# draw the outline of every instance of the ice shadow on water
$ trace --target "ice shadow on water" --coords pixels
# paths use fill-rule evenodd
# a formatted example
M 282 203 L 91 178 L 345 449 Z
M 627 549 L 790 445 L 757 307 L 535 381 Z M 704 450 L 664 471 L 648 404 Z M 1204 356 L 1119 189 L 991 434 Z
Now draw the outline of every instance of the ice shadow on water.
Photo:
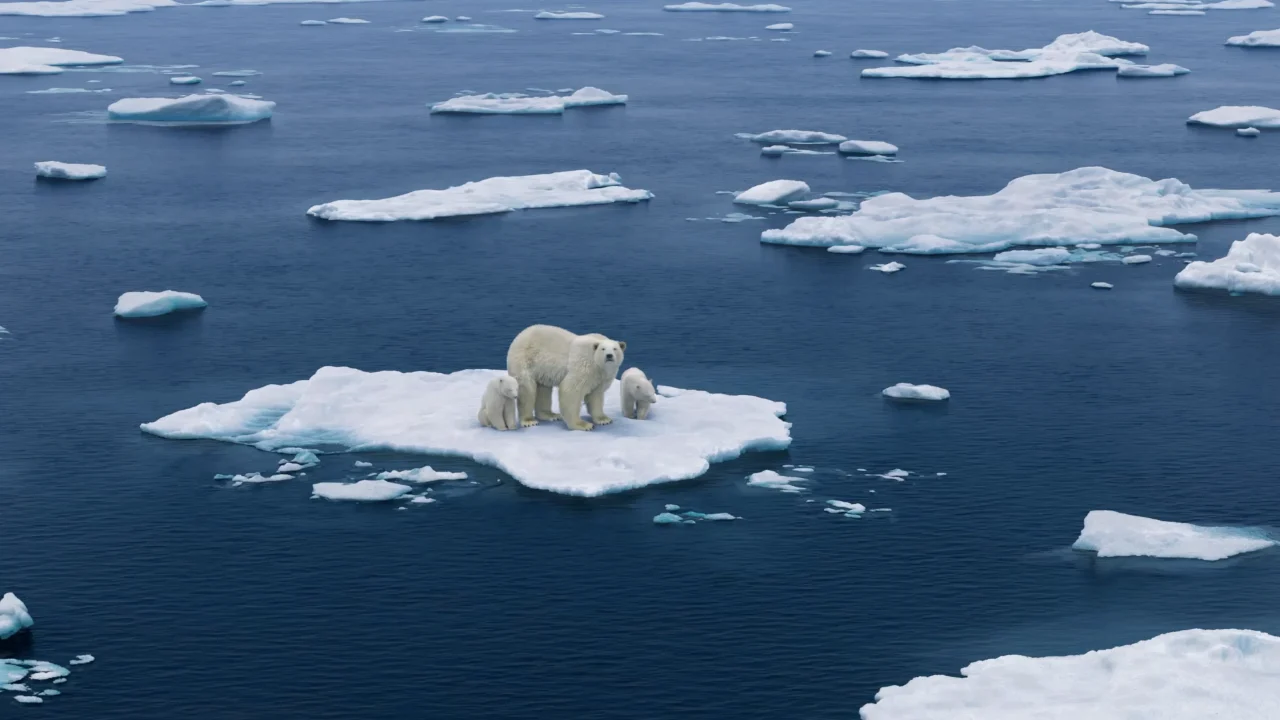
M 31 656 L 34 645 L 34 632 L 30 629 L 24 629 L 9 638 L 0 640 L 0 659 L 7 658 L 22 658 Z
M 944 416 L 949 415 L 951 400 L 941 401 L 898 399 L 887 397 L 881 394 L 876 394 L 882 399 L 885 410 L 890 412 L 932 416 Z
M 163 329 L 170 329 L 181 328 L 188 331 L 198 332 L 202 330 L 202 325 L 205 308 L 192 308 L 172 311 L 163 315 L 151 317 L 124 318 L 117 316 L 113 316 L 117 333 L 121 338 L 142 337 L 151 337 L 150 333 Z
M 1195 577 L 1261 563 L 1275 562 L 1280 555 L 1275 547 L 1240 554 L 1226 559 L 1210 561 L 1194 559 L 1142 557 L 1100 557 L 1094 552 L 1067 547 L 1038 554 L 1042 558 L 1069 563 L 1099 580 L 1109 580 L 1120 576 L 1143 575 L 1156 575 L 1170 577 Z

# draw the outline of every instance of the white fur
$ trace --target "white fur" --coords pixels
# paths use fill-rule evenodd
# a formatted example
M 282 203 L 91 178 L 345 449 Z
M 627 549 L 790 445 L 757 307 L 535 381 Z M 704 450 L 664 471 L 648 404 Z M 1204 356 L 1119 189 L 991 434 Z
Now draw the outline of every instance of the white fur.
M 621 405 L 624 416 L 628 418 L 646 420 L 651 405 L 656 401 L 656 392 L 652 383 L 639 368 L 632 367 L 623 373 L 620 379 L 620 385 Z
M 615 378 L 623 358 L 626 342 L 616 342 L 600 334 L 577 335 L 561 328 L 545 325 L 532 325 L 518 334 L 508 349 L 507 370 L 518 382 L 518 405 L 520 422 L 524 427 L 536 425 L 539 420 L 555 421 L 562 418 L 551 409 L 551 389 L 559 387 L 559 407 L 566 425 L 572 430 L 592 430 L 593 424 L 604 425 L 613 422 L 603 411 L 604 394 Z M 592 422 L 584 422 L 579 415 L 585 400 Z
M 517 417 L 517 401 L 519 385 L 516 379 L 510 375 L 503 375 L 494 378 L 489 382 L 484 393 L 478 419 L 481 425 L 499 430 L 514 430 L 519 428 Z

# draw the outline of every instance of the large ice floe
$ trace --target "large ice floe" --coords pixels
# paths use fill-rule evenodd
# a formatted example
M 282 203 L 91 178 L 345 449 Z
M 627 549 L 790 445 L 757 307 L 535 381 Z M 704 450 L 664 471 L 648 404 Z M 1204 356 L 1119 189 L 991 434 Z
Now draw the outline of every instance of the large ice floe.
M 1149 46 L 1123 40 L 1091 31 L 1061 35 L 1048 45 L 1019 51 L 987 49 L 975 46 L 952 49 L 942 53 L 900 55 L 895 60 L 901 65 L 863 69 L 862 76 L 873 78 L 989 79 L 1008 79 L 1044 77 L 1083 70 L 1106 70 L 1134 64 L 1118 56 L 1147 54 Z
M 25 604 L 15 595 L 10 592 L 0 597 L 0 640 L 5 640 L 32 626 L 34 623 Z M 0 681 L 6 681 L 4 677 L 0 675 Z
M 84 164 L 66 163 L 55 161 L 43 161 L 34 163 L 37 176 L 50 179 L 63 180 L 91 180 L 103 178 L 108 173 L 105 166 L 93 164 Z
M 95 54 L 82 51 L 58 48 L 20 46 L 19 47 L 0 48 L 0 75 L 45 75 L 62 73 L 64 67 L 109 65 L 122 63 L 123 59 L 115 56 Z
M 1245 47 L 1254 47 L 1275 48 L 1280 47 L 1280 29 L 1273 30 L 1264 30 L 1254 31 L 1246 35 L 1229 37 L 1225 45 Z
M 1220 290 L 1235 294 L 1253 293 L 1280 297 L 1280 236 L 1254 233 L 1241 240 L 1233 242 L 1226 256 L 1210 261 L 1193 261 L 1182 269 L 1174 278 L 1175 287 L 1190 290 Z
M 70 0 L 62 1 L 37 0 L 20 2 L 0 2 L 0 15 L 36 16 L 41 17 L 98 17 L 117 16 L 139 12 L 148 12 L 161 7 L 172 7 L 180 4 L 174 0 Z
M 1242 128 L 1246 127 L 1267 128 L 1280 128 L 1280 110 L 1261 106 L 1221 106 L 1212 110 L 1199 112 L 1188 118 L 1187 123 L 1226 128 Z
M 528 209 L 581 206 L 644 201 L 654 197 L 649 191 L 625 188 L 617 174 L 599 175 L 585 169 L 545 174 L 508 177 L 494 177 L 441 190 L 421 190 L 390 198 L 371 200 L 339 200 L 311 207 L 306 214 L 326 220 L 385 222 L 403 220 L 430 220 L 439 218 L 491 214 Z
M 1156 180 L 1099 167 L 1086 167 L 1062 173 L 1029 175 L 1013 180 L 1001 190 L 990 196 L 943 196 L 919 200 L 897 192 L 864 199 L 853 215 L 798 218 L 785 228 L 764 231 L 761 242 L 813 246 L 858 245 L 890 252 L 933 254 L 996 252 L 1016 246 L 1051 246 L 1080 243 L 1114 244 L 1191 242 L 1196 237 L 1162 225 L 1280 215 L 1280 194 L 1264 190 L 1197 190 L 1175 179 Z
M 165 125 L 230 125 L 245 124 L 270 119 L 276 104 L 274 102 L 252 99 L 230 94 L 195 94 L 177 98 L 125 98 L 112 103 L 108 108 L 108 118 L 113 121 Z
M 159 292 L 137 291 L 124 293 L 120 296 L 114 309 L 114 315 L 123 318 L 142 318 L 159 316 L 179 311 L 195 310 L 207 307 L 206 301 L 200 295 L 184 292 L 167 290 Z
M 918 677 L 901 686 L 886 686 L 876 694 L 876 702 L 861 707 L 860 720 L 1152 720 L 1205 720 L 1212 718 L 1236 720 L 1274 720 L 1280 707 L 1280 638 L 1252 630 L 1211 630 L 1193 629 L 1164 634 L 1138 643 L 1076 655 L 1052 657 L 1005 656 L 973 663 L 960 670 L 961 677 L 939 675 Z
M 1082 531 L 1072 547 L 1077 550 L 1094 551 L 1100 557 L 1127 557 L 1180 558 L 1214 561 L 1275 546 L 1276 542 L 1259 529 L 1201 526 L 1186 523 L 1164 521 L 1106 510 L 1093 510 L 1086 515 Z
M 431 113 L 496 114 L 560 114 L 570 108 L 626 104 L 629 96 L 613 94 L 598 88 L 587 86 L 568 95 L 530 96 L 519 93 L 494 93 L 458 96 L 431 106 Z
M 786 405 L 754 396 L 736 396 L 660 387 L 661 400 L 645 422 L 623 418 L 616 392 L 607 393 L 605 405 L 614 422 L 590 432 L 570 432 L 560 423 L 548 423 L 512 432 L 500 432 L 478 425 L 474 407 L 496 370 L 465 370 L 450 374 L 384 371 L 370 373 L 343 367 L 324 367 L 308 379 L 285 385 L 269 385 L 249 392 L 240 400 L 221 404 L 205 403 L 140 426 L 146 432 L 174 439 L 216 439 L 271 450 L 297 446 L 324 447 L 358 451 L 378 449 L 469 458 L 505 471 L 525 486 L 569 495 L 592 496 L 696 477 L 706 472 L 710 463 L 735 458 L 749 450 L 782 450 L 790 445 L 790 424 L 781 419 Z
M 765 13 L 789 13 L 792 8 L 776 4 L 757 4 L 745 5 L 728 2 L 717 3 L 695 2 L 687 2 L 680 4 L 665 5 L 663 9 L 670 12 L 742 12 Z

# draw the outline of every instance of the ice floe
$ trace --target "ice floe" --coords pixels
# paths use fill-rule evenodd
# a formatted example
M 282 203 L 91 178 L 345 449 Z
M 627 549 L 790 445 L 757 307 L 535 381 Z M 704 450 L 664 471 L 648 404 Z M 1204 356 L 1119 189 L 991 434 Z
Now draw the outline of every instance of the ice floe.
M 179 311 L 200 309 L 207 306 L 206 301 L 198 294 L 167 290 L 159 292 L 138 291 L 125 293 L 120 296 L 114 309 L 114 313 L 117 317 L 128 318 L 140 318 L 157 316 Z
M 1236 130 L 1236 135 L 1243 137 L 1256 137 L 1260 136 L 1261 132 L 1258 128 L 1252 127 L 1244 127 Z
M 833 155 L 835 151 L 822 151 L 800 148 L 796 148 L 785 145 L 768 145 L 761 148 L 761 154 L 766 156 L 777 157 L 784 155 Z
M 866 249 L 864 246 L 855 245 L 834 245 L 826 248 L 827 252 L 842 254 L 862 254 Z
M 847 140 L 839 144 L 839 153 L 855 155 L 895 155 L 898 151 L 898 147 L 890 143 L 870 140 Z
M 790 31 L 794 29 L 794 24 L 790 23 L 775 23 L 765 27 L 766 30 L 773 31 Z
M 400 480 L 415 483 L 425 483 L 449 480 L 464 480 L 469 476 L 464 472 L 454 472 L 436 471 L 430 465 L 408 470 L 386 471 L 376 475 L 377 480 Z
M 1101 244 L 1189 242 L 1196 237 L 1162 225 L 1280 215 L 1280 194 L 1262 190 L 1197 190 L 1175 179 L 1154 180 L 1098 167 L 1088 167 L 1057 174 L 1028 175 L 1014 180 L 990 196 L 944 196 L 919 200 L 897 192 L 864 199 L 857 211 L 849 215 L 799 218 L 786 227 L 763 232 L 762 242 L 811 246 L 858 245 L 894 252 L 928 254 L 995 252 L 1017 246 L 1053 246 L 1085 241 Z
M 1261 30 L 1252 32 L 1246 35 L 1236 36 L 1231 37 L 1226 41 L 1226 45 L 1245 47 L 1258 47 L 1273 48 L 1280 47 L 1280 29 L 1273 30 Z
M 45 178 L 64 180 L 91 180 L 103 178 L 108 173 L 105 166 L 93 164 L 77 164 L 54 161 L 43 161 L 34 163 L 37 176 Z
M 890 263 L 879 264 L 870 266 L 868 269 L 887 274 L 896 273 L 906 268 L 904 264 L 897 262 L 888 262 Z
M 817 212 L 836 209 L 840 206 L 840 202 L 832 198 L 823 197 L 814 199 L 790 201 L 787 203 L 787 207 L 793 210 L 800 210 L 808 212 Z
M 184 76 L 171 76 L 169 79 L 170 84 L 179 85 L 192 85 L 199 84 L 203 81 L 200 77 L 186 75 Z
M 271 118 L 276 103 L 228 94 L 194 94 L 178 98 L 128 98 L 119 100 L 108 107 L 108 118 L 115 121 L 167 125 L 231 125 L 251 123 Z
M 1161 558 L 1180 558 L 1214 561 L 1275 546 L 1276 542 L 1259 529 L 1204 526 L 1178 522 L 1170 522 L 1105 510 L 1093 510 L 1086 515 L 1082 531 L 1072 547 L 1076 549 L 1096 552 L 1099 557 L 1124 557 L 1137 556 Z
M 802 181 L 790 180 L 774 180 L 757 185 L 734 196 L 733 202 L 740 204 L 755 205 L 784 205 L 789 201 L 809 192 L 809 186 Z
M 96 17 L 117 16 L 139 12 L 148 12 L 161 7 L 173 7 L 180 4 L 174 0 L 76 0 L 58 1 L 37 0 L 20 2 L 0 2 L 0 15 L 34 16 L 39 17 Z
M 571 495 L 594 496 L 666 482 L 693 478 L 705 473 L 711 463 L 736 458 L 748 450 L 783 450 L 790 445 L 789 424 L 781 419 L 786 405 L 754 396 L 733 396 L 659 386 L 663 401 L 645 422 L 622 418 L 617 392 L 606 395 L 606 410 L 615 420 L 588 433 L 568 431 L 558 422 L 501 434 L 481 427 L 476 419 L 474 403 L 497 370 L 467 370 L 448 374 L 388 371 L 368 373 L 348 368 L 324 367 L 308 379 L 285 385 L 269 385 L 249 392 L 240 400 L 221 404 L 205 403 L 140 426 L 146 432 L 174 439 L 213 439 L 252 445 L 264 450 L 319 443 L 355 451 L 378 449 L 466 457 L 503 470 L 526 486 Z
M 759 4 L 745 5 L 728 2 L 717 3 L 695 2 L 687 2 L 681 4 L 665 5 L 663 9 L 670 12 L 743 12 L 766 13 L 783 13 L 790 12 L 791 8 L 776 4 Z
M 1141 65 L 1137 64 L 1121 66 L 1116 73 L 1120 77 L 1143 78 L 1156 78 L 1171 77 L 1186 74 L 1190 72 L 1187 68 L 1173 64 L 1167 63 L 1156 65 Z
M 494 93 L 458 96 L 431 106 L 431 113 L 498 114 L 560 114 L 570 108 L 626 104 L 629 96 L 614 94 L 588 85 L 568 95 L 530 96 L 518 93 Z
M 1143 264 L 1151 262 L 1153 259 L 1152 255 L 1140 254 L 1130 255 L 1122 258 L 1121 262 L 1126 265 Z
M 575 170 L 548 174 L 491 178 L 441 190 L 421 190 L 389 198 L 374 200 L 340 200 L 311 207 L 306 214 L 326 220 L 381 222 L 404 220 L 428 220 L 440 218 L 500 213 L 525 209 L 582 206 L 626 202 L 633 203 L 648 200 L 654 196 L 646 190 L 635 190 L 623 187 L 618 174 L 599 175 L 586 170 Z
M 363 480 L 353 483 L 322 482 L 313 484 L 312 489 L 314 497 L 337 501 L 374 502 L 383 502 L 396 499 L 410 492 L 412 488 L 406 485 L 376 479 L 374 480 Z
M 889 53 L 883 51 L 871 49 L 856 49 L 850 53 L 850 58 L 865 59 L 883 59 L 888 57 Z
M 579 11 L 563 12 L 542 11 L 534 15 L 534 19 L 543 20 L 595 20 L 602 19 L 606 16 L 596 13 Z
M 823 145 L 838 144 L 847 140 L 846 136 L 818 131 L 806 130 L 774 130 L 758 134 L 740 133 L 735 137 L 769 145 L 781 144 L 804 145 Z
M 237 70 L 219 71 L 212 73 L 212 76 L 217 77 L 221 77 L 242 78 L 258 76 L 262 74 L 260 71 L 249 69 L 239 69 Z
M 1198 124 L 1226 128 L 1241 128 L 1245 127 L 1266 128 L 1280 128 L 1280 110 L 1268 107 L 1258 106 L 1221 106 L 1212 110 L 1199 112 L 1193 115 L 1187 120 L 1188 124 Z
M 1004 50 L 990 50 L 975 46 L 952 49 L 942 53 L 901 55 L 895 60 L 903 65 L 863 69 L 862 76 L 876 78 L 991 79 L 1007 79 L 1045 77 L 1083 70 L 1116 69 L 1133 63 L 1117 56 L 1146 54 L 1150 47 L 1090 31 L 1081 33 L 1063 34 L 1046 46 L 1018 51 Z
M 63 67 L 76 66 L 93 66 L 119 64 L 123 62 L 123 58 L 60 48 L 34 47 L 19 46 L 21 47 L 0 48 L 0 75 L 42 75 L 63 73 Z
M 840 514 L 846 517 L 853 518 L 859 518 L 868 511 L 865 506 L 859 503 L 855 503 L 832 499 L 828 499 L 826 503 L 828 507 L 824 508 L 825 512 L 833 514 Z
M 832 55 L 831 51 L 823 50 L 816 50 L 813 54 L 814 57 L 828 57 Z
M 808 478 L 795 477 L 782 475 L 771 469 L 751 474 L 748 479 L 748 485 L 752 486 L 781 491 L 787 493 L 797 493 L 804 492 L 809 489 L 796 483 L 806 482 Z
M 431 16 L 422 17 L 421 22 L 431 24 L 447 23 L 450 19 L 446 16 L 435 15 Z
M 1091 287 L 1096 289 L 1111 290 L 1114 286 L 1110 283 L 1101 281 L 1097 281 L 1090 284 Z
M 1252 233 L 1244 239 L 1233 242 L 1226 255 L 1212 261 L 1194 261 L 1187 265 L 1174 277 L 1174 287 L 1191 290 L 1220 290 L 1235 294 L 1251 293 L 1275 296 L 1280 295 L 1280 236 L 1267 234 Z
M 907 383 L 898 383 L 883 390 L 882 395 L 889 398 L 900 400 L 927 401 L 942 401 L 950 398 L 950 392 L 944 388 L 925 384 L 919 385 Z
M 313 19 L 309 20 L 304 20 L 299 23 L 299 25 L 304 26 L 322 26 L 327 25 L 327 22 L 322 20 L 316 20 Z
M 6 592 L 0 599 L 0 640 L 7 639 L 32 626 L 34 622 L 26 606 L 17 596 L 10 592 Z
M 94 662 L 96 658 L 92 655 L 88 654 L 83 654 L 77 656 L 68 663 L 68 664 L 73 666 L 87 664 Z
M 45 89 L 24 91 L 27 94 L 72 94 L 95 93 L 107 93 L 112 92 L 112 88 L 96 88 L 92 89 L 86 88 L 75 88 L 54 87 Z
M 654 525 L 696 524 L 701 521 L 718 522 L 743 519 L 726 512 L 716 513 L 705 513 L 694 511 L 686 511 L 676 514 L 680 510 L 679 506 L 668 505 L 665 512 L 660 513 L 653 518 Z
M 1234 720 L 1269 720 L 1280 705 L 1280 638 L 1256 631 L 1191 629 L 1165 634 L 1129 645 L 1068 656 L 1050 657 L 1004 656 L 972 663 L 960 670 L 960 677 L 939 675 L 917 677 L 900 686 L 888 686 L 878 690 L 875 701 L 860 708 L 860 720 L 954 720 L 965 717 L 986 720 L 1054 720 L 1072 718 L 1096 720 L 1136 720 L 1141 717 L 1168 720 L 1203 720 L 1207 718 L 1230 718 Z

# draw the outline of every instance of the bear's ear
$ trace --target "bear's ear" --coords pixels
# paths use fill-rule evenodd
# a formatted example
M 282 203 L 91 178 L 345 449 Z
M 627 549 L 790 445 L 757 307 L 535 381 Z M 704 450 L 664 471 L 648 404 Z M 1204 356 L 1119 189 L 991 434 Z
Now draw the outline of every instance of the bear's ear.
M 624 341 L 620 341 L 618 342 L 619 348 L 623 351 L 627 350 L 626 349 L 626 342 Z
M 593 350 L 598 350 L 600 345 L 600 343 L 598 342 L 594 342 L 593 345 Z

